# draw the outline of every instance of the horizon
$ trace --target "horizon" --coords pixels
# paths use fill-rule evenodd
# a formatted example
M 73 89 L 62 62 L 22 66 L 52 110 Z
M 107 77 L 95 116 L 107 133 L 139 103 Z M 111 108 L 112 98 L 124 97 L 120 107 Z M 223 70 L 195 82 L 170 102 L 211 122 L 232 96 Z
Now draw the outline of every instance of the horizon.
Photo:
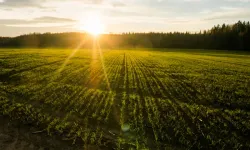
M 102 33 L 98 34 L 101 36 L 102 35 L 115 35 L 132 34 L 148 34 L 152 33 L 157 34 L 161 34 L 178 33 L 183 33 L 194 34 L 202 32 L 203 34 L 203 31 L 207 31 L 211 29 L 213 27 L 217 25 L 215 25 L 210 28 L 206 30 L 195 31 L 191 32 L 193 31 L 175 31 L 159 32 L 161 31 L 157 32 L 150 31 L 146 32 L 130 32 L 132 31 L 124 32 L 118 32 L 120 33 L 116 32 Z M 13 38 L 21 36 L 36 34 L 38 35 L 45 34 L 56 34 L 73 33 L 86 34 L 91 36 L 91 33 L 89 33 L 86 31 L 73 31 L 65 32 L 67 31 L 63 32 L 64 31 L 60 32 L 55 32 L 51 31 L 53 32 L 34 32 L 26 33 L 18 35 L 12 36 L 1 36 L 0 34 L 0 37 L 7 38 Z M 244 22 L 248 22 L 250 21 L 246 21 Z M 239 21 L 241 21 L 240 19 Z M 227 25 L 226 23 L 225 25 Z
M 49 32 L 53 33 L 74 32 L 100 32 L 94 34 L 107 33 L 112 33 L 119 34 L 131 32 L 140 33 L 156 32 L 160 33 L 177 32 L 188 32 L 193 33 L 209 29 L 218 24 L 232 24 L 240 20 L 250 20 L 250 0 L 242 0 L 238 1 L 234 0 L 222 0 L 218 1 L 198 0 L 159 0 L 155 1 L 147 0 L 130 0 L 126 1 L 116 0 L 86 0 L 82 1 L 76 0 L 71 1 L 67 0 L 62 1 L 56 0 L 51 1 L 45 0 L 37 0 L 33 1 L 29 0 L 0 0 L 0 32 L 2 37 L 14 37 L 25 34 L 34 33 L 45 33 Z M 94 30 L 92 29 L 94 24 L 98 24 Z
M 103 33 L 99 33 L 99 35 L 115 35 L 132 34 L 148 34 L 152 33 L 157 34 L 162 34 L 177 33 L 181 33 L 196 34 L 201 32 L 202 34 L 204 30 L 205 31 L 208 31 L 212 29 L 213 27 L 218 26 L 216 25 L 214 25 L 212 26 L 208 29 L 196 31 L 169 31 L 165 32 L 159 31 L 160 32 L 155 31 L 157 32 L 152 31 L 144 32 L 130 32 L 132 31 L 124 32 L 112 32 L 106 33 L 108 32 Z M 88 33 L 88 31 L 69 31 L 55 32 L 51 31 L 53 32 L 36 32 L 24 33 L 19 35 L 11 36 L 1 36 L 0 34 L 0 37 L 6 37 L 13 38 L 25 35 L 40 34 L 57 34 L 72 33 L 76 33 L 87 34 L 91 35 L 93 33 Z M 238 20 L 238 22 L 236 22 L 233 24 L 227 24 L 223 23 L 227 26 L 228 25 L 230 26 L 235 24 L 239 22 L 239 21 L 243 23 L 244 22 L 249 23 L 250 21 L 246 21 Z M 223 24 L 218 24 L 218 25 L 222 25 Z

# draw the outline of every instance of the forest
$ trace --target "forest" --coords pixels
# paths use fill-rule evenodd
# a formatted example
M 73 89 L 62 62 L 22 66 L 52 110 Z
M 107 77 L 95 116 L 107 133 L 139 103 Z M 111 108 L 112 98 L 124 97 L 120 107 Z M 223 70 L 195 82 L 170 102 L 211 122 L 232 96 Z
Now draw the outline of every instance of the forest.
M 229 50 L 233 50 L 250 51 L 250 23 L 245 21 L 239 21 L 232 25 L 228 25 L 224 24 L 215 26 L 208 30 L 201 31 L 196 33 L 185 32 L 185 33 L 178 32 L 160 33 L 156 33 L 152 32 L 148 33 L 136 33 L 108 34 L 104 34 L 98 37 L 98 42 L 101 48 L 168 48 L 176 48 L 199 49 L 208 49 Z M 23 48 L 49 48 L 47 47 L 56 48 L 72 48 L 76 47 L 85 48 L 89 48 L 93 47 L 93 38 L 86 33 L 74 32 L 68 33 L 35 33 L 13 37 L 0 37 L 0 47 L 9 48 Z

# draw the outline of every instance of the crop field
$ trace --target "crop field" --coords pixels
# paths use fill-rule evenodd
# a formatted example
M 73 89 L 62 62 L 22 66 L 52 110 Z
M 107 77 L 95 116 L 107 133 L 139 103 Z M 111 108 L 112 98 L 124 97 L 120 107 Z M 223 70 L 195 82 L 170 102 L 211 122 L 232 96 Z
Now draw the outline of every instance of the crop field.
M 89 50 L 45 49 L 0 49 L 0 114 L 10 118 L 28 126 L 36 126 L 44 133 L 50 136 L 59 135 L 63 141 L 69 141 L 74 145 L 78 144 L 84 146 L 92 145 L 96 148 L 105 149 L 227 149 L 250 149 L 250 55 L 225 52 L 210 51 L 168 50 L 104 50 L 97 49 Z

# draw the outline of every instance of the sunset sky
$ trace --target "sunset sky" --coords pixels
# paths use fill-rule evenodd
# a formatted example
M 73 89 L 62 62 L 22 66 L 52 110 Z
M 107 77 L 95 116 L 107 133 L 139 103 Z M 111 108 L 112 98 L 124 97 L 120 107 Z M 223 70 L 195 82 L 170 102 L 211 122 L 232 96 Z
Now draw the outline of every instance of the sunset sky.
M 98 17 L 103 25 L 105 26 L 105 33 L 136 32 L 148 32 L 153 31 L 158 32 L 181 31 L 197 31 L 211 28 L 213 25 L 225 23 L 229 24 L 237 22 L 239 20 L 250 21 L 250 0 L 0 0 L 0 36 L 16 36 L 22 34 L 34 32 L 57 32 L 80 31 L 84 31 L 84 27 L 89 18 Z

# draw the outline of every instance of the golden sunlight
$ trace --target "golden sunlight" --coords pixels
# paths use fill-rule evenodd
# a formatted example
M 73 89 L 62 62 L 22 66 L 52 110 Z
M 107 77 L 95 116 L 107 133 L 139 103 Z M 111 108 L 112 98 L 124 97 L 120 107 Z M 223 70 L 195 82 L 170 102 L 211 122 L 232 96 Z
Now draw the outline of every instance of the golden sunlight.
M 105 26 L 104 25 L 101 20 L 99 16 L 91 15 L 93 16 L 88 16 L 90 17 L 85 20 L 83 20 L 81 21 L 85 23 L 82 23 L 80 29 L 85 31 L 94 36 L 97 36 L 103 33 L 104 33 Z

